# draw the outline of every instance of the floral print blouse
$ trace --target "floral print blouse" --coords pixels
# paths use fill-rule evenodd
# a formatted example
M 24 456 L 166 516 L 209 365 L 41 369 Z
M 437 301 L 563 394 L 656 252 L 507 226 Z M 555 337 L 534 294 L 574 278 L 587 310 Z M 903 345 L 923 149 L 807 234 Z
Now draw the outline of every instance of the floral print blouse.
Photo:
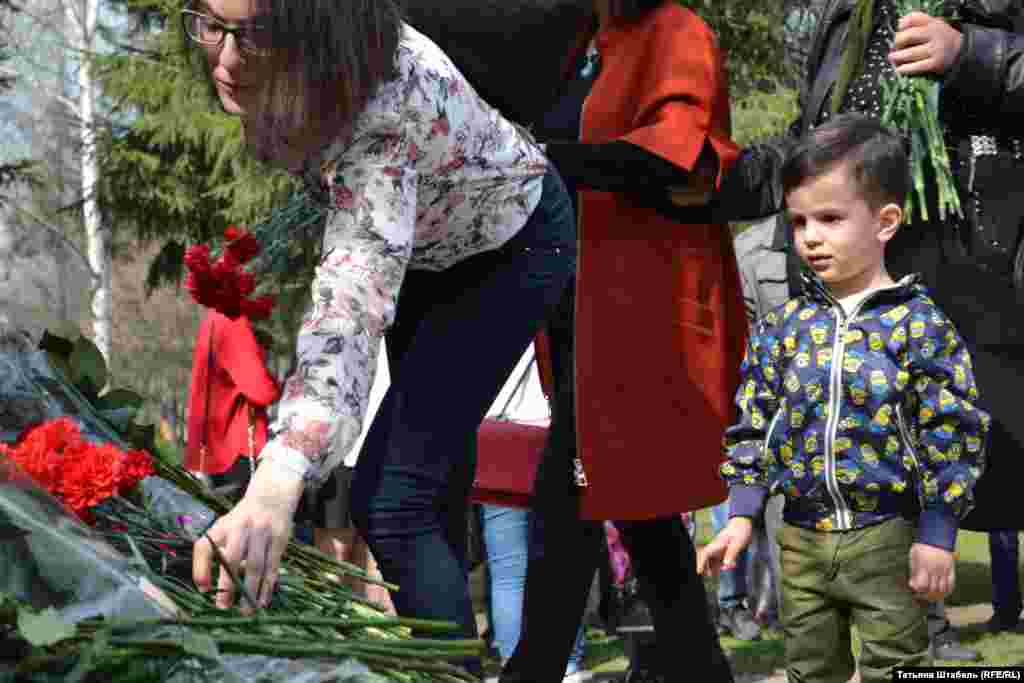
M 547 159 L 528 135 L 480 98 L 446 55 L 429 39 L 406 24 L 397 55 L 398 77 L 382 86 L 349 131 L 306 162 L 302 174 L 315 194 L 329 206 L 321 262 L 314 277 L 311 305 L 299 329 L 296 369 L 286 382 L 269 441 L 260 456 L 303 477 L 309 485 L 319 486 L 352 449 L 361 433 L 382 336 L 394 319 L 398 294 L 407 268 L 442 270 L 476 254 L 498 248 L 518 232 L 540 200 Z

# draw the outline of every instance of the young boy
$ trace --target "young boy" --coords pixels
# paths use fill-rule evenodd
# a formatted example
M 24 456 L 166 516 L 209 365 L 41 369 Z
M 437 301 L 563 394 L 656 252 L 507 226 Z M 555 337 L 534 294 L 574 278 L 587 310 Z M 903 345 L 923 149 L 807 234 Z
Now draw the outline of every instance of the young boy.
M 954 545 L 959 522 L 973 505 L 973 487 L 983 466 L 989 416 L 979 408 L 969 354 L 955 329 L 913 274 L 895 283 L 885 269 L 884 248 L 899 228 L 910 179 L 903 140 L 874 120 L 859 115 L 843 115 L 816 128 L 794 147 L 782 171 L 782 183 L 796 246 L 806 266 L 804 293 L 764 316 L 751 333 L 737 397 L 741 421 L 726 431 L 723 474 L 730 486 L 728 526 L 698 555 L 699 573 L 729 568 L 751 539 L 751 525 L 769 494 L 785 494 L 784 524 L 778 535 L 782 556 L 782 616 L 789 681 L 846 682 L 856 670 L 851 651 L 851 628 L 855 626 L 862 645 L 859 666 L 862 683 L 890 681 L 893 667 L 930 664 L 925 602 L 942 599 L 954 587 Z

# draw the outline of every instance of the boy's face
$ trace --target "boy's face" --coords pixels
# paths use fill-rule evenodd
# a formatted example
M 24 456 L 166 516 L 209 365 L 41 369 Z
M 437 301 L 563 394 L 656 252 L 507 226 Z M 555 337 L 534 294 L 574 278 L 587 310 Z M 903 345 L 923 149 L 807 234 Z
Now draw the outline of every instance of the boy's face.
M 900 207 L 892 203 L 874 210 L 859 192 L 844 163 L 821 175 L 810 179 L 786 194 L 789 217 L 794 229 L 794 239 L 799 255 L 836 296 L 841 298 L 883 284 L 888 278 L 884 266 L 884 248 L 898 228 L 902 215 Z

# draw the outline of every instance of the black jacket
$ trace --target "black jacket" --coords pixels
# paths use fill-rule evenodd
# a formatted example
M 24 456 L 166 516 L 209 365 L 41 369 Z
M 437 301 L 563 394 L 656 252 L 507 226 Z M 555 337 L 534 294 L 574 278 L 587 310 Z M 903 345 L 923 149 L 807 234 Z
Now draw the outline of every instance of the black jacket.
M 966 165 L 968 160 L 963 158 L 968 150 L 957 143 L 977 134 L 1024 137 L 1024 34 L 1014 32 L 1024 30 L 1024 16 L 1020 3 L 1013 0 L 964 0 L 960 10 L 961 21 L 957 25 L 964 38 L 960 54 L 942 81 L 940 105 L 951 141 L 956 147 L 954 165 Z M 807 76 L 800 93 L 800 116 L 793 122 L 784 136 L 748 147 L 726 178 L 711 210 L 722 219 L 740 221 L 762 218 L 779 212 L 783 205 L 779 170 L 789 147 L 819 116 L 826 105 L 838 72 L 850 18 L 857 0 L 829 0 L 822 12 L 807 60 Z M 975 174 L 974 186 L 983 186 L 988 179 Z
M 563 81 L 570 49 L 587 23 L 593 20 L 592 0 L 398 0 L 406 21 L 437 43 L 484 99 L 508 118 L 527 127 L 537 125 L 553 105 Z

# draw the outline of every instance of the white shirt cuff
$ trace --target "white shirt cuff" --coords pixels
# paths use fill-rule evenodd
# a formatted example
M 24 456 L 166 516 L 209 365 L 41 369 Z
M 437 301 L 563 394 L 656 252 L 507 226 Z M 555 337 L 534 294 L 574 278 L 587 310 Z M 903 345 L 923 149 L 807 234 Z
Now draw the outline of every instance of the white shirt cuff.
M 314 468 L 312 462 L 299 451 L 285 446 L 278 440 L 271 440 L 261 452 L 259 459 L 262 466 L 271 467 L 281 475 L 308 482 L 312 477 Z

